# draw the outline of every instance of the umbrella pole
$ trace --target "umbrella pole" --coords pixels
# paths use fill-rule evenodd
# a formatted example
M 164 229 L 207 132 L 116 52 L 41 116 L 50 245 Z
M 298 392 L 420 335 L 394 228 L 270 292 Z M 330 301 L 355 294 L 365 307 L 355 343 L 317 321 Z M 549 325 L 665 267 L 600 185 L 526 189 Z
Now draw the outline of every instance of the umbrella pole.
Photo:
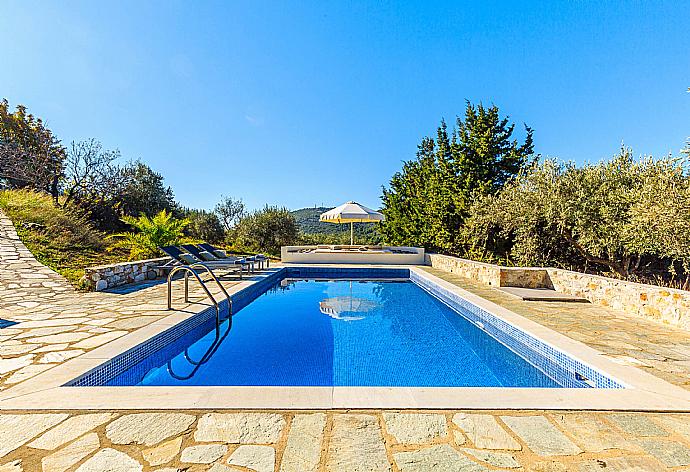
M 354 245 L 353 238 L 353 222 L 350 222 L 351 228 L 351 245 Z

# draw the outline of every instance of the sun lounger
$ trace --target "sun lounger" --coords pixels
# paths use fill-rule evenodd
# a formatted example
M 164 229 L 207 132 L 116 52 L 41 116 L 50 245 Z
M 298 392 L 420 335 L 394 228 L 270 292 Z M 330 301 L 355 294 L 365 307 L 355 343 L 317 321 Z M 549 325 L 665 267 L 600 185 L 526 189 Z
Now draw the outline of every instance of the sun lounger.
M 225 270 L 228 272 L 238 272 L 240 280 L 242 277 L 242 265 L 235 264 L 234 262 L 210 261 L 204 261 L 189 253 L 182 250 L 175 246 L 159 247 L 166 255 L 170 256 L 176 265 L 180 265 L 191 266 L 195 264 L 202 264 L 211 269 L 218 269 Z
M 227 263 L 234 263 L 243 267 L 249 272 L 254 272 L 254 261 L 242 258 L 231 256 L 221 257 L 196 245 L 188 244 L 184 244 L 179 247 L 205 262 L 218 263 L 226 262 Z
M 206 243 L 201 243 L 203 244 L 198 244 L 198 247 L 220 258 L 229 257 L 223 250 L 217 248 L 210 244 Z M 270 263 L 269 258 L 262 254 L 256 254 L 258 255 L 245 257 L 243 258 L 249 261 L 253 261 L 259 263 L 259 268 L 263 269 L 265 262 L 265 267 L 268 268 Z

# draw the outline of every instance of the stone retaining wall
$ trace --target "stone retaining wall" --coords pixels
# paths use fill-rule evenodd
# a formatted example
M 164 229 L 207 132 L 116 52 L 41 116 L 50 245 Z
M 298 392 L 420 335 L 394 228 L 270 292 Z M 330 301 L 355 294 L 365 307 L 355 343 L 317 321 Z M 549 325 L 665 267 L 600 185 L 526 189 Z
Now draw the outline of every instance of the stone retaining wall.
M 96 291 L 100 291 L 130 283 L 139 282 L 155 279 L 165 275 L 163 270 L 158 268 L 171 260 L 167 257 L 153 259 L 136 261 L 107 265 L 86 268 L 83 280 L 88 288 Z
M 685 329 L 690 331 L 690 292 L 686 291 L 651 285 L 634 283 L 616 279 L 553 268 L 546 269 L 551 286 L 558 291 L 586 298 L 592 302 L 603 306 L 607 306 Z
M 690 292 L 651 285 L 641 284 L 605 277 L 554 268 L 532 268 L 506 267 L 436 254 L 427 254 L 427 265 L 496 287 L 552 288 L 560 292 L 582 297 L 596 304 L 609 307 L 685 329 L 690 331 Z
M 548 279 L 547 270 L 543 268 L 504 267 L 470 260 L 436 254 L 427 254 L 426 264 L 444 271 L 455 273 L 463 277 L 478 281 L 495 287 L 515 287 L 536 288 L 548 286 Z

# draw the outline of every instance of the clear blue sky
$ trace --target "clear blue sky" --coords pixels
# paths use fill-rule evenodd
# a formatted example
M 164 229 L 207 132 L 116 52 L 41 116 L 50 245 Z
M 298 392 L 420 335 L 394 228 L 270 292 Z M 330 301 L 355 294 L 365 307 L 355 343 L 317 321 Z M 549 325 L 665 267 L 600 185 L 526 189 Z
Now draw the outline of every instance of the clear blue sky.
M 376 208 L 381 188 L 404 161 L 413 157 L 420 138 L 433 132 L 442 116 L 450 122 L 463 111 L 465 100 L 496 104 L 518 124 L 525 122 L 535 129 L 536 150 L 542 154 L 580 162 L 610 157 L 624 140 L 638 154 L 678 154 L 690 130 L 690 1 L 615 2 L 338 2 L 289 2 L 128 1 L 40 2 L 0 1 L 0 95 L 42 117 L 65 143 L 95 136 L 108 148 L 119 148 L 125 158 L 140 158 L 162 174 L 184 206 L 211 208 L 222 194 L 242 198 L 252 209 L 268 203 L 297 208 L 316 205 L 336 205 L 352 198 Z

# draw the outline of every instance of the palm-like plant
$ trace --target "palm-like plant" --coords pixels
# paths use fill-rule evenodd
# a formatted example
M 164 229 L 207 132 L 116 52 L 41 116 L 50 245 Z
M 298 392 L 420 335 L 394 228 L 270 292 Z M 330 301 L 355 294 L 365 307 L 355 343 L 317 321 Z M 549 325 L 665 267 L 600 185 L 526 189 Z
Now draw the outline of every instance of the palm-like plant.
M 137 232 L 129 232 L 114 234 L 107 238 L 115 241 L 110 248 L 120 248 L 129 250 L 129 260 L 136 260 L 154 257 L 159 254 L 159 247 L 177 244 L 183 236 L 183 230 L 189 224 L 189 220 L 176 218 L 164 209 L 151 218 L 143 214 L 138 217 L 125 216 L 121 220 L 134 228 Z

